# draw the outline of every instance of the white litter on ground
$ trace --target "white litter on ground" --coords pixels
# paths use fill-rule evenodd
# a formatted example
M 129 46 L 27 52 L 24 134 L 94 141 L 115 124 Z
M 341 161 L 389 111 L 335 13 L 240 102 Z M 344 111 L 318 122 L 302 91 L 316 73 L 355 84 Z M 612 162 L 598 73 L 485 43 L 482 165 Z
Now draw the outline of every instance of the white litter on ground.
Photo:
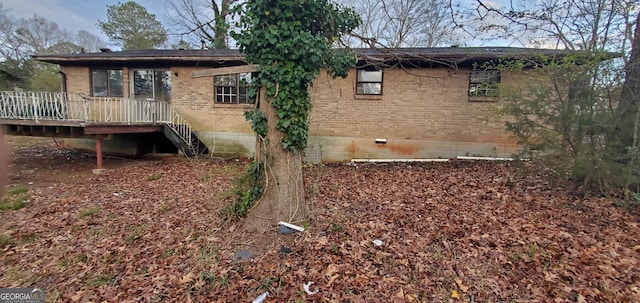
M 308 282 L 304 284 L 302 284 L 305 291 L 308 295 L 313 295 L 319 292 L 318 288 L 316 287 L 314 291 L 312 291 L 310 290 L 310 286 L 314 284 L 314 282 Z

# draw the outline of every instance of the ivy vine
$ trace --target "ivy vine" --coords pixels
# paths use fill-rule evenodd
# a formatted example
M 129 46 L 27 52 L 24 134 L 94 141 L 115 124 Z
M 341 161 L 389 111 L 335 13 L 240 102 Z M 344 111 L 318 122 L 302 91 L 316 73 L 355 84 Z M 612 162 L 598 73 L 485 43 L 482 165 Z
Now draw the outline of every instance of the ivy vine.
M 276 128 L 285 134 L 281 143 L 284 150 L 292 152 L 302 151 L 307 146 L 308 130 L 308 115 L 311 105 L 308 88 L 324 66 L 333 77 L 346 77 L 350 68 L 356 64 L 355 54 L 347 49 L 332 48 L 333 42 L 357 27 L 362 21 L 355 11 L 327 0 L 253 0 L 240 7 L 240 20 L 237 26 L 241 28 L 241 32 L 232 32 L 232 37 L 238 42 L 240 49 L 245 55 L 248 63 L 260 65 L 260 71 L 252 82 L 249 95 L 255 97 L 260 87 L 265 86 L 267 96 L 277 115 Z M 245 115 L 252 123 L 253 128 L 259 135 L 266 136 L 266 117 L 255 112 L 249 112 Z
M 262 137 L 265 137 L 267 133 L 267 126 L 265 113 L 256 109 L 246 110 L 244 114 L 247 121 L 251 121 L 252 130 L 258 135 Z

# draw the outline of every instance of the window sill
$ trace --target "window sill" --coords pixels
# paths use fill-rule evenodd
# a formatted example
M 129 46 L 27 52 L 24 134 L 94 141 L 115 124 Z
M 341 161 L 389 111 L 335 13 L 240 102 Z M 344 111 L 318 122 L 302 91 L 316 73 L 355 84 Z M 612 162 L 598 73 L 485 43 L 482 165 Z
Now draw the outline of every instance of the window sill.
M 252 107 L 252 104 L 230 104 L 214 103 L 213 108 L 223 108 L 242 109 L 247 109 Z
M 356 94 L 355 96 L 354 94 L 354 99 L 369 100 L 382 100 L 383 96 L 381 95 L 360 95 Z
M 469 96 L 468 99 L 469 102 L 496 102 L 500 99 L 498 97 L 486 96 Z

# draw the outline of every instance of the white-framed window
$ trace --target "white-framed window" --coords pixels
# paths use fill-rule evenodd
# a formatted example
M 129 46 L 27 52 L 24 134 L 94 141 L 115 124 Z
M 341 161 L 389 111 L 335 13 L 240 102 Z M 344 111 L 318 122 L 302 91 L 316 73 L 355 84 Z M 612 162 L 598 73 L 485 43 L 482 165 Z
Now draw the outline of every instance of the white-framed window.
M 90 77 L 91 87 L 91 95 L 96 96 L 123 97 L 123 73 L 122 69 L 91 69 Z
M 356 89 L 356 95 L 382 95 L 383 74 L 382 70 L 357 70 Z
M 224 104 L 250 104 L 254 102 L 247 97 L 247 93 L 251 79 L 251 73 L 242 73 L 238 74 L 232 74 L 215 76 L 214 81 L 215 103 Z
M 499 70 L 472 70 L 469 75 L 469 96 L 474 97 L 476 96 L 481 97 L 494 97 L 498 96 L 498 90 L 501 77 Z

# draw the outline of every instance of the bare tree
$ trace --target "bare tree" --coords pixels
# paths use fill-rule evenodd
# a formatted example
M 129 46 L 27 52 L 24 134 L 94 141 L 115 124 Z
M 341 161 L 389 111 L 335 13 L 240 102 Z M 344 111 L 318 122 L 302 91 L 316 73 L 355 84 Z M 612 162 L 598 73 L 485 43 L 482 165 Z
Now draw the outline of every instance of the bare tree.
M 83 48 L 90 50 L 105 44 L 101 39 L 85 31 L 81 31 L 77 35 L 61 27 L 57 23 L 35 15 L 30 18 L 17 18 L 11 15 L 0 6 L 0 89 L 12 89 L 16 87 L 27 88 L 34 88 L 55 87 L 59 77 L 57 69 L 31 59 L 31 55 L 39 53 L 79 53 Z M 48 85 L 42 86 L 45 81 Z
M 2 86 L 6 89 L 12 89 L 17 86 L 23 87 L 27 86 L 34 70 L 38 68 L 37 64 L 31 59 L 31 55 L 41 52 L 45 52 L 50 48 L 63 42 L 68 40 L 70 36 L 69 32 L 63 29 L 56 23 L 35 15 L 28 19 L 21 18 L 17 19 L 10 15 L 8 15 L 6 10 L 0 10 L 0 56 L 2 56 L 2 61 L 0 64 L 0 73 L 2 77 Z
M 2 56 L 3 62 L 3 72 L 6 73 L 10 72 L 9 70 L 15 71 L 19 70 L 21 65 L 28 59 L 30 55 L 27 50 L 27 46 L 24 40 L 18 38 L 16 33 L 19 29 L 19 25 L 16 19 L 7 14 L 6 10 L 0 10 L 0 56 Z
M 80 30 L 75 36 L 74 43 L 87 52 L 95 52 L 102 48 L 106 47 L 107 43 L 99 37 L 89 32 L 84 30 Z
M 631 54 L 625 66 L 625 78 L 617 111 L 620 118 L 619 128 L 625 130 L 632 129 L 632 132 L 616 132 L 617 138 L 621 146 L 625 148 L 630 148 L 635 157 L 632 160 L 630 164 L 637 165 L 640 160 L 640 94 L 640 14 L 636 16 L 635 29 L 631 45 Z
M 458 27 L 474 37 L 482 35 L 493 38 L 511 39 L 527 46 L 548 47 L 575 50 L 601 51 L 605 50 L 629 52 L 633 26 L 639 7 L 637 0 L 551 0 L 529 1 L 510 1 L 508 6 L 500 6 L 493 1 L 479 0 L 473 0 L 471 4 L 454 0 L 450 0 L 449 4 L 454 21 Z
M 470 6 L 468 1 L 456 3 L 452 1 L 450 7 L 456 24 L 474 37 L 479 34 L 513 40 L 526 46 L 565 49 L 575 51 L 545 67 L 550 77 L 551 86 L 538 85 L 527 90 L 538 90 L 538 95 L 526 95 L 527 89 L 514 94 L 502 96 L 502 107 L 514 122 L 507 122 L 507 126 L 524 143 L 531 143 L 552 152 L 561 160 L 560 164 L 570 166 L 571 178 L 580 182 L 583 189 L 609 190 L 613 187 L 626 191 L 634 185 L 636 191 L 640 182 L 640 98 L 640 67 L 640 3 L 636 0 L 544 0 L 524 2 L 511 2 L 505 7 L 491 1 L 474 0 Z M 549 91 L 550 86 L 554 88 L 551 94 L 540 94 Z M 557 136 L 546 136 L 551 132 Z
M 355 34 L 363 37 L 374 38 L 377 44 L 387 47 L 432 47 L 455 43 L 456 39 L 455 29 L 452 24 L 449 12 L 448 0 L 385 0 L 381 1 L 367 0 L 358 0 L 350 3 L 361 16 L 363 22 Z M 359 46 L 364 46 L 361 42 Z
M 27 19 L 19 19 L 17 22 L 17 28 L 15 32 L 15 36 L 22 41 L 30 48 L 29 53 L 36 54 L 62 41 L 71 41 L 72 33 L 60 27 L 57 23 L 35 15 L 31 18 Z
M 175 0 L 173 1 L 167 1 L 167 14 L 182 41 L 189 41 L 193 44 L 199 44 L 202 40 L 205 47 L 214 48 L 227 48 L 229 45 L 229 34 L 232 9 L 237 0 Z

